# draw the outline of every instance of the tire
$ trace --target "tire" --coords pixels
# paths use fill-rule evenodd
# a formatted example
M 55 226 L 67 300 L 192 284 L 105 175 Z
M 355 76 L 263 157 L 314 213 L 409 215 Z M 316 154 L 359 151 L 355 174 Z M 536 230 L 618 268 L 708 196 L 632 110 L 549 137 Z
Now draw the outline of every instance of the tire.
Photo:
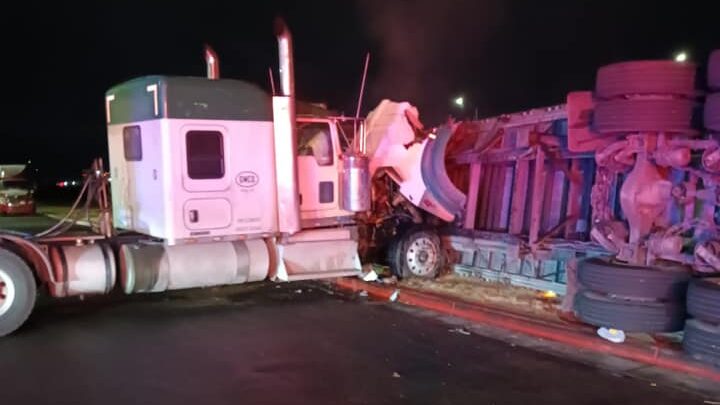
M 578 280 L 583 287 L 589 290 L 607 295 L 645 299 L 668 300 L 679 301 L 684 299 L 691 275 L 689 267 L 681 265 L 670 264 L 652 267 L 625 265 L 611 261 L 611 259 L 598 257 L 585 260 L 578 263 Z
M 708 69 L 708 86 L 712 89 L 716 90 L 720 90 L 720 49 L 719 49 L 712 52 L 709 58 Z
M 690 283 L 688 290 L 687 303 L 687 308 L 688 314 L 697 319 L 711 324 L 720 325 L 720 277 L 715 277 L 711 278 L 705 278 L 693 279 Z
M 720 132 L 720 93 L 709 94 L 707 98 L 704 109 L 704 125 L 708 130 L 716 132 Z
M 628 95 L 661 94 L 684 96 L 689 97 L 695 95 L 695 65 L 688 63 L 679 63 L 672 61 L 638 61 L 624 62 L 603 66 L 598 70 L 596 80 L 596 96 L 605 99 L 610 99 Z
M 682 345 L 685 352 L 697 359 L 711 364 L 720 368 L 720 326 L 711 325 L 697 320 L 687 320 L 685 327 Z
M 602 134 L 616 134 L 634 132 L 653 132 L 690 133 L 694 132 L 691 125 L 693 104 L 692 100 L 678 99 L 650 100 L 614 100 L 598 102 L 595 107 L 593 121 L 595 131 Z
M 387 253 L 387 263 L 391 270 L 391 273 L 400 278 L 403 276 L 402 271 L 402 262 L 400 258 L 401 250 L 400 248 L 401 244 L 401 236 L 392 240 L 388 246 Z
M 433 231 L 423 228 L 412 228 L 407 232 L 398 240 L 391 244 L 388 252 L 388 256 L 391 268 L 394 274 L 400 278 L 418 277 L 423 278 L 435 278 L 444 264 L 444 254 L 439 236 Z
M 679 302 L 637 301 L 612 298 L 588 291 L 584 291 L 576 296 L 575 305 L 578 316 L 583 322 L 600 327 L 609 327 L 629 332 L 669 332 L 682 330 L 685 317 L 684 303 Z
M 0 337 L 5 336 L 15 331 L 26 321 L 35 305 L 36 295 L 37 291 L 35 278 L 31 270 L 28 266 L 20 257 L 13 253 L 4 249 L 0 248 Z

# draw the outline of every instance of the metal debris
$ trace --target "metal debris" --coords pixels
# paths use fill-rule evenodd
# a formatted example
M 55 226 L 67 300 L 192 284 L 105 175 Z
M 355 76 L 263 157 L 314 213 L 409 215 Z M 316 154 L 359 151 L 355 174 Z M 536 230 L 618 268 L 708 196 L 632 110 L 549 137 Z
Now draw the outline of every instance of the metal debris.
M 451 333 L 458 333 L 462 335 L 468 336 L 472 334 L 471 333 L 465 329 L 461 328 L 455 328 L 453 329 L 452 329 L 447 330 Z
M 368 292 L 365 290 L 363 290 L 359 292 L 359 296 L 362 297 L 368 297 Z
M 393 276 L 381 278 L 382 279 L 378 280 L 384 284 L 397 284 L 398 280 L 396 276 L 394 274 Z
M 616 343 L 623 343 L 626 337 L 624 331 L 612 328 L 602 327 L 597 330 L 597 335 L 611 342 Z
M 370 282 L 378 280 L 378 275 L 375 271 L 371 269 L 365 274 L 361 277 L 363 281 Z
M 303 292 L 302 289 L 298 289 L 294 291 L 296 294 L 301 294 Z
M 399 373 L 395 372 L 393 372 L 392 377 L 395 378 L 399 378 L 402 376 Z
M 391 295 L 389 298 L 389 299 L 391 302 L 395 302 L 398 298 L 399 292 L 399 290 L 395 290 Z

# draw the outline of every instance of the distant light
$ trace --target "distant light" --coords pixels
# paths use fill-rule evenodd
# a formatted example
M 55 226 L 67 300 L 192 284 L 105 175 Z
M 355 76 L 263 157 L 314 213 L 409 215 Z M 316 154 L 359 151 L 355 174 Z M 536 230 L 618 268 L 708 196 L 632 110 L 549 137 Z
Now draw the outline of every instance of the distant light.
M 73 186 L 77 185 L 76 184 L 76 181 L 72 181 L 71 184 Z
M 64 187 L 67 187 L 68 185 L 68 181 L 64 181 L 63 184 Z
M 454 99 L 454 102 L 457 106 L 462 107 L 464 106 L 464 98 L 461 96 Z
M 688 56 L 687 52 L 681 51 L 676 54 L 674 60 L 677 62 L 682 63 L 687 61 L 688 60 Z
M 28 159 L 27 164 L 31 164 L 31 160 L 29 160 Z

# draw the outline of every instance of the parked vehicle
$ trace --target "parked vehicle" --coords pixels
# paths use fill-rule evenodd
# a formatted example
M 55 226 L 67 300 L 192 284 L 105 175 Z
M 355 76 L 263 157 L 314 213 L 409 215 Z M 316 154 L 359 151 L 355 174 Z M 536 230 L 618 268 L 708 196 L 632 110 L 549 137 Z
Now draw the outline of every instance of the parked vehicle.
M 35 189 L 35 185 L 27 172 L 27 165 L 0 165 L 0 215 L 31 215 L 35 214 L 36 208 L 34 197 Z

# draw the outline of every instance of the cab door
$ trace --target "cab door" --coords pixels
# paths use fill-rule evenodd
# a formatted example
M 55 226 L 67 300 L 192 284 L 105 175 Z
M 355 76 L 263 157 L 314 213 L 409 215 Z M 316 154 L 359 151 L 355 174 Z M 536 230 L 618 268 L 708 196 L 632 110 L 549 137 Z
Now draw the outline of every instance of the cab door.
M 338 164 L 339 148 L 335 141 L 337 138 L 330 121 L 319 119 L 301 119 L 297 121 L 298 143 L 298 176 L 301 199 L 300 209 L 302 219 L 306 221 L 334 216 L 339 208 L 339 192 L 338 187 L 339 173 Z

